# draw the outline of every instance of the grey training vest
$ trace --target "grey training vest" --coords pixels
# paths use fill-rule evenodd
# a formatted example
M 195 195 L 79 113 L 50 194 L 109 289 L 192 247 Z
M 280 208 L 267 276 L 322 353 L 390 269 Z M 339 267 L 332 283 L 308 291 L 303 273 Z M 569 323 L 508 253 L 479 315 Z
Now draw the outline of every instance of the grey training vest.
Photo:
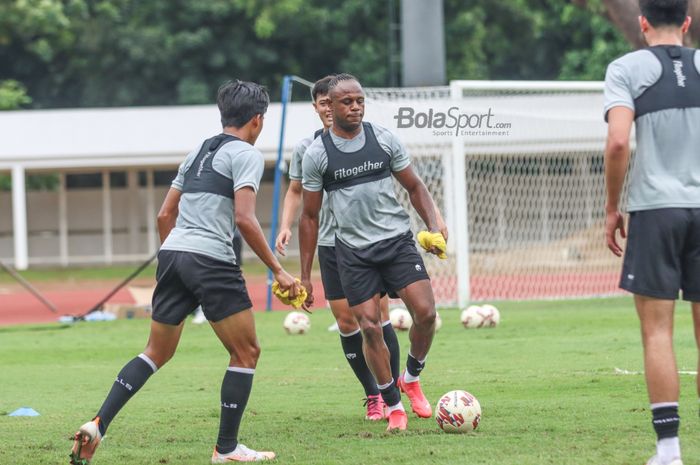
M 391 158 L 378 142 L 370 123 L 362 123 L 366 139 L 362 148 L 354 152 L 342 152 L 334 145 L 329 130 L 321 136 L 327 156 L 327 168 L 323 176 L 323 189 L 328 192 L 360 184 L 377 181 L 391 176 Z
M 677 46 L 660 45 L 646 48 L 656 56 L 662 66 L 662 74 L 658 81 L 651 86 L 635 99 L 635 119 L 649 113 L 670 109 L 700 108 L 700 75 L 696 68 L 694 60 L 696 49 Z
M 213 160 L 220 148 L 229 142 L 240 139 L 234 136 L 227 134 L 220 134 L 212 138 L 206 140 L 203 144 L 197 156 L 184 176 L 182 193 L 209 193 L 219 195 L 233 199 L 234 195 L 234 180 L 223 175 L 214 170 L 212 164 Z

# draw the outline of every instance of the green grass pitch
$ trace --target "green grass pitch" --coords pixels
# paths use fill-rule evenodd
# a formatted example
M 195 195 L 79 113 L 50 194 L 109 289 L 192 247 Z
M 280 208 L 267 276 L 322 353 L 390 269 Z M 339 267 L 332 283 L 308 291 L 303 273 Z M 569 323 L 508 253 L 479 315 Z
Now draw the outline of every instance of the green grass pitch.
M 312 317 L 312 332 L 303 336 L 287 336 L 282 329 L 283 312 L 256 315 L 262 354 L 239 440 L 250 447 L 277 451 L 279 464 L 357 465 L 444 464 L 540 465 L 545 464 L 643 464 L 653 452 L 654 439 L 643 374 L 616 375 L 615 367 L 637 373 L 643 369 L 638 325 L 630 298 L 599 300 L 501 303 L 502 324 L 496 329 L 463 330 L 456 310 L 441 310 L 444 326 L 436 337 L 422 380 L 425 392 L 433 404 L 446 390 L 465 389 L 476 395 L 482 404 L 483 420 L 475 435 L 449 435 L 439 432 L 434 419 L 418 419 L 411 414 L 407 433 L 386 434 L 384 424 L 363 421 L 362 392 L 341 352 L 337 334 L 325 331 L 333 319 L 328 311 L 318 310 Z M 148 332 L 148 321 L 126 321 L 78 324 L 71 327 L 46 326 L 0 328 L 0 464 L 67 464 L 70 435 L 96 412 L 121 366 L 144 348 Z M 219 387 L 229 358 L 209 327 L 187 324 L 177 356 L 151 379 L 114 420 L 93 464 L 208 464 L 218 429 Z M 681 441 L 686 465 L 698 465 L 700 456 L 698 404 L 694 375 L 681 375 Z M 697 370 L 697 355 L 689 309 L 683 304 L 676 314 L 676 344 L 679 370 Z M 8 417 L 8 413 L 25 405 L 42 413 L 38 418 Z M 407 354 L 407 334 L 401 333 L 402 360 Z

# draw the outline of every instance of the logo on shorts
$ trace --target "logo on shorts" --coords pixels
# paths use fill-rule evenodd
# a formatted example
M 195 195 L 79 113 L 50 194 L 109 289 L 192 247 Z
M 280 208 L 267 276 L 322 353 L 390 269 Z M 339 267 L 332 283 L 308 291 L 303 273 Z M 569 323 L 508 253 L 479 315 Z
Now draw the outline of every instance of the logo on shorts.
M 421 271 L 422 269 L 421 265 L 417 264 L 415 266 L 416 271 Z
M 635 276 L 632 274 L 628 274 L 627 277 L 628 280 L 634 280 Z
M 347 352 L 346 357 L 348 360 L 352 360 L 357 358 L 357 354 L 355 353 L 348 353 Z

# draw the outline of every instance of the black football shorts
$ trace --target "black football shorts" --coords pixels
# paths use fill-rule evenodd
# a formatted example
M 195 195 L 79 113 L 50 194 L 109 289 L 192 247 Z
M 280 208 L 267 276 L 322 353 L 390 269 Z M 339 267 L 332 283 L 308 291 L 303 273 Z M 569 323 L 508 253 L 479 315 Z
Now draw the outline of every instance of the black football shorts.
M 178 325 L 200 304 L 206 317 L 210 322 L 216 322 L 238 312 L 251 308 L 252 306 L 241 271 L 238 265 L 226 262 L 201 254 L 183 251 L 161 250 L 158 255 L 158 265 L 156 274 L 157 284 L 154 292 L 152 305 L 153 309 L 152 320 L 165 324 Z
M 628 235 L 620 283 L 620 287 L 635 294 L 666 300 L 674 300 L 678 298 L 679 290 L 682 290 L 684 301 L 700 302 L 700 208 L 666 208 L 631 212 L 629 218 Z
M 386 291 L 391 297 L 395 296 L 396 292 L 417 281 L 429 279 L 423 260 L 416 248 L 412 233 L 409 231 L 398 236 L 377 242 L 363 249 L 355 249 L 348 246 L 336 238 L 336 253 L 339 272 L 344 292 L 350 306 L 358 305 L 370 299 L 376 294 L 381 294 Z

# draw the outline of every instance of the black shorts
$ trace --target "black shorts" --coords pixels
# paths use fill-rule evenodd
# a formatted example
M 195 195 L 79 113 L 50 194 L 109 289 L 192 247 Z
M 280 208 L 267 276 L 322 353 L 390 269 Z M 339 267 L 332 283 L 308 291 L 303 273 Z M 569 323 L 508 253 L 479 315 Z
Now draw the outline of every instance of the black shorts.
M 336 248 L 332 246 L 318 246 L 318 255 L 324 292 L 326 300 L 335 300 L 344 299 L 345 295 L 338 270 L 338 265 L 336 255 Z
M 666 300 L 676 300 L 680 289 L 685 301 L 700 302 L 700 208 L 691 209 L 679 208 L 668 208 L 631 212 L 629 217 L 628 236 L 621 279 L 620 287 L 635 294 Z
M 200 304 L 208 321 L 216 322 L 238 312 L 251 308 L 252 306 L 241 271 L 237 265 L 212 258 L 205 255 L 190 252 L 167 250 L 161 250 L 158 255 L 158 265 L 156 274 L 157 284 L 154 292 L 152 304 L 153 309 L 152 320 L 165 324 L 178 325 Z
M 350 306 L 358 305 L 370 299 L 376 294 L 382 294 L 386 289 L 390 296 L 395 296 L 396 292 L 417 281 L 429 279 L 423 260 L 416 248 L 412 233 L 409 231 L 396 237 L 380 241 L 364 249 L 352 249 L 336 238 L 336 253 L 339 273 L 344 291 Z

